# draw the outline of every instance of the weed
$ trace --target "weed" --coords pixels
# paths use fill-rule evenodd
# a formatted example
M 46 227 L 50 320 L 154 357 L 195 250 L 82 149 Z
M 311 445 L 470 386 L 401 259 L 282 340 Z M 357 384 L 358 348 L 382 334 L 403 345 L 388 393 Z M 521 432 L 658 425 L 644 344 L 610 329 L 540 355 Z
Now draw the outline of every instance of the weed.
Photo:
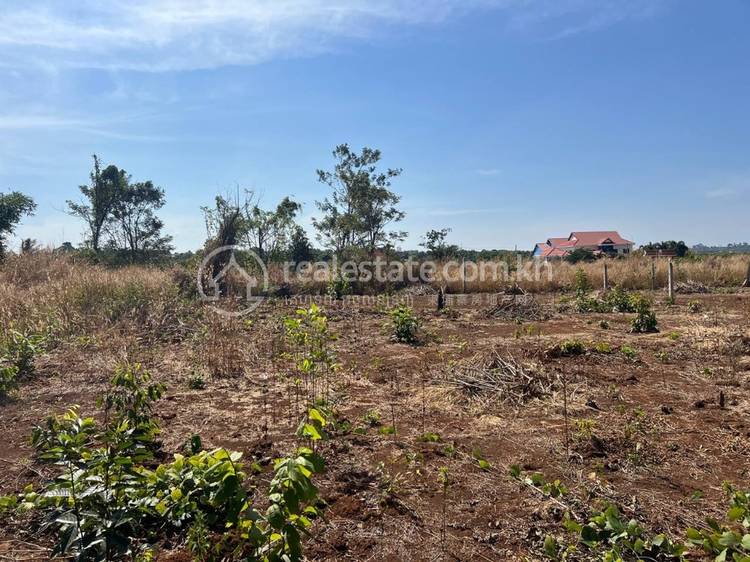
M 471 454 L 472 458 L 476 461 L 478 468 L 485 471 L 491 469 L 491 464 L 484 458 L 480 449 L 477 448 L 473 449 Z
M 188 388 L 192 390 L 204 390 L 206 387 L 206 383 L 202 375 L 196 373 L 190 376 L 188 380 Z
M 430 443 L 437 443 L 441 441 L 441 438 L 439 434 L 431 432 L 427 432 L 417 437 L 417 441 L 421 442 Z
M 639 351 L 632 347 L 627 345 L 622 345 L 620 348 L 620 353 L 628 359 L 632 361 L 637 361 L 639 357 Z
M 601 329 L 609 329 L 610 325 L 608 321 L 606 320 L 600 320 L 599 324 L 598 324 Z
M 702 304 L 698 301 L 694 300 L 690 300 L 687 304 L 687 308 L 690 313 L 695 314 L 700 313 L 702 310 Z
M 567 357 L 581 355 L 586 352 L 586 346 L 582 341 L 575 339 L 569 339 L 561 342 L 552 347 L 548 352 L 549 355 L 555 357 Z
M 363 416 L 363 421 L 368 425 L 373 427 L 381 425 L 381 415 L 379 411 L 374 409 L 372 410 L 368 410 Z
M 604 354 L 610 354 L 612 353 L 612 349 L 611 345 L 607 342 L 598 342 L 594 345 L 594 349 L 597 353 Z
M 574 419 L 573 421 L 575 428 L 574 438 L 579 441 L 586 440 L 590 440 L 593 434 L 593 431 L 596 426 L 595 420 L 588 418 L 580 418 L 578 419 Z

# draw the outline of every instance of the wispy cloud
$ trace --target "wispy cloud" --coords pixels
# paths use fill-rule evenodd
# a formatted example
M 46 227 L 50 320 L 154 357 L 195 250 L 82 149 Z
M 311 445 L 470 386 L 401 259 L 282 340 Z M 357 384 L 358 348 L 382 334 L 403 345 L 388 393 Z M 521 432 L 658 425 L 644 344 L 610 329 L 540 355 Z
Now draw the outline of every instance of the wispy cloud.
M 476 170 L 476 174 L 488 177 L 495 176 L 499 175 L 500 171 L 499 169 L 493 168 L 489 168 L 485 169 L 478 169 Z
M 74 4 L 49 0 L 30 3 L 11 0 L 11 6 L 4 6 L 0 18 L 0 66 L 20 68 L 30 66 L 83 67 L 156 71 L 193 69 L 258 63 L 277 57 L 308 56 L 330 51 L 342 39 L 365 40 L 380 36 L 388 26 L 436 25 L 475 10 L 502 10 L 512 28 L 523 30 L 540 26 L 556 26 L 558 34 L 569 34 L 608 26 L 628 18 L 641 17 L 662 0 L 451 0 L 225 0 L 80 0 Z
M 726 199 L 735 197 L 740 194 L 740 190 L 735 188 L 718 188 L 705 192 L 705 197 L 711 199 Z
M 18 131 L 43 129 L 47 131 L 52 130 L 62 130 L 75 131 L 113 139 L 122 140 L 152 142 L 161 142 L 174 141 L 174 137 L 133 133 L 121 130 L 122 126 L 134 121 L 136 116 L 119 117 L 106 119 L 87 119 L 44 114 L 10 114 L 0 115 L 0 130 L 11 130 Z
M 561 39 L 582 33 L 598 31 L 629 20 L 641 20 L 654 17 L 667 7 L 668 0 L 533 0 L 525 3 L 511 15 L 511 26 L 517 30 L 547 39 Z

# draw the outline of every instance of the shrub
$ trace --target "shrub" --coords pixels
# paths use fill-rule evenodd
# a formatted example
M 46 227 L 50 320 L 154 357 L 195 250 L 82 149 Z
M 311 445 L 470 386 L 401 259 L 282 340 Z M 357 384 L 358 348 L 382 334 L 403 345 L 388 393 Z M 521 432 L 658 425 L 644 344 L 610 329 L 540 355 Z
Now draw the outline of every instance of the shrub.
M 13 365 L 7 366 L 0 366 L 0 399 L 6 397 L 8 393 L 16 387 L 16 382 L 18 375 L 18 371 L 17 367 Z
M 651 304 L 649 300 L 641 295 L 637 295 L 634 299 L 634 305 L 637 316 L 633 319 L 631 332 L 636 333 L 649 333 L 658 332 L 656 315 L 651 309 Z
M 191 447 L 191 456 L 176 454 L 173 461 L 154 467 L 152 451 L 158 426 L 151 418 L 153 402 L 161 395 L 162 386 L 150 382 L 148 373 L 137 367 L 122 368 L 113 376 L 111 390 L 101 401 L 107 412 L 103 426 L 97 425 L 93 418 L 82 418 L 75 409 L 48 419 L 46 425 L 35 429 L 31 438 L 40 459 L 59 466 L 58 476 L 39 494 L 29 488 L 18 498 L 10 497 L 0 498 L 0 508 L 40 509 L 48 516 L 45 528 L 56 529 L 59 539 L 51 555 L 71 556 L 80 561 L 100 561 L 134 557 L 137 543 L 145 546 L 144 552 L 153 552 L 147 542 L 160 540 L 159 533 L 173 534 L 187 532 L 188 546 L 193 553 L 223 560 L 242 552 L 243 559 L 253 562 L 278 560 L 299 561 L 302 557 L 300 537 L 307 532 L 318 512 L 318 492 L 310 477 L 323 470 L 323 460 L 310 449 L 300 448 L 291 456 L 277 460 L 266 498 L 269 507 L 262 513 L 253 508 L 253 497 L 246 490 L 241 454 L 224 450 L 196 451 L 201 445 Z M 321 437 L 306 435 L 312 442 Z
M 417 335 L 419 327 L 419 321 L 411 308 L 404 305 L 400 305 L 389 312 L 393 325 L 393 335 L 397 341 L 405 343 L 413 343 L 417 341 Z
M 565 340 L 558 345 L 559 351 L 559 356 L 574 356 L 584 354 L 586 351 L 586 346 L 582 341 L 578 340 Z
M 575 272 L 574 289 L 576 295 L 580 297 L 584 295 L 590 291 L 591 287 L 587 276 L 585 272 L 582 268 L 578 268 Z
M 639 351 L 627 345 L 620 346 L 620 351 L 624 356 L 632 361 L 636 361 L 639 356 Z
M 343 277 L 339 274 L 328 282 L 326 289 L 326 295 L 334 299 L 339 300 L 346 295 L 351 294 L 352 290 L 351 286 L 348 280 Z
M 189 377 L 188 382 L 188 388 L 192 390 L 202 390 L 206 388 L 205 380 L 202 375 L 198 374 L 194 374 Z

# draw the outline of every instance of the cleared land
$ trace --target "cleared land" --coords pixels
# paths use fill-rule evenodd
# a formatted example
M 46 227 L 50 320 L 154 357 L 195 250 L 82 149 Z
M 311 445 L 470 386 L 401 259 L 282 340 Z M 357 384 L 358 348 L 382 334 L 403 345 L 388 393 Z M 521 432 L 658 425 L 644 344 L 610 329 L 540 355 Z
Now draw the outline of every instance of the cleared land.
M 329 402 L 337 413 L 337 430 L 319 447 L 328 468 L 316 481 L 328 506 L 305 543 L 305 555 L 312 560 L 542 560 L 545 535 L 576 542 L 560 525 L 565 511 L 583 520 L 601 500 L 616 503 L 627 517 L 636 517 L 647 530 L 681 538 L 688 527 L 704 527 L 707 516 L 724 521 L 727 507 L 722 483 L 727 480 L 746 490 L 750 484 L 750 292 L 681 295 L 670 305 L 661 291 L 654 295 L 660 333 L 630 334 L 631 314 L 561 312 L 559 293 L 536 297 L 548 319 L 525 321 L 489 314 L 493 306 L 468 303 L 438 313 L 430 295 L 413 300 L 421 325 L 417 345 L 394 342 L 388 313 L 375 307 L 326 307 L 338 369 L 330 378 Z M 3 281 L 3 327 L 40 328 L 44 322 L 55 324 L 55 341 L 35 361 L 35 370 L 0 407 L 0 494 L 16 493 L 29 483 L 42 484 L 55 470 L 34 460 L 28 436 L 35 425 L 75 404 L 92 413 L 118 362 L 140 362 L 168 389 L 155 410 L 161 427 L 161 460 L 169 460 L 193 434 L 200 434 L 205 448 L 223 447 L 242 452 L 247 463 L 254 459 L 262 469 L 255 482 L 260 488 L 270 477 L 272 459 L 295 449 L 300 410 L 288 382 L 293 373 L 281 320 L 295 311 L 282 303 L 265 305 L 247 321 L 221 319 L 180 294 L 178 275 L 136 268 L 110 272 L 54 262 L 41 271 Z M 47 560 L 52 538 L 38 529 L 39 515 L 5 513 L 0 528 L 0 556 L 12 560 Z M 158 560 L 189 560 L 182 537 L 172 535 L 162 542 Z M 548 482 L 558 480 L 568 491 L 557 498 L 521 481 L 537 472 Z M 443 466 L 451 477 L 445 495 L 439 474 Z M 197 376 L 206 383 L 203 389 L 189 388 Z

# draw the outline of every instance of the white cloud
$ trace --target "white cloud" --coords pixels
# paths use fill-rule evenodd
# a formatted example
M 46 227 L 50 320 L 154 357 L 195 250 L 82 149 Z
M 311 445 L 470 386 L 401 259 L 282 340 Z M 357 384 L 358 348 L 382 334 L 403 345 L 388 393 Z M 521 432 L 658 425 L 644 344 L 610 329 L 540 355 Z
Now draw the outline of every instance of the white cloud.
M 732 198 L 736 196 L 740 193 L 738 189 L 732 188 L 718 188 L 705 192 L 705 197 L 711 199 L 723 199 Z
M 314 55 L 334 49 L 338 39 L 362 40 L 380 36 L 388 26 L 435 25 L 473 10 L 499 9 L 506 15 L 511 28 L 526 29 L 552 22 L 564 34 L 604 27 L 647 12 L 647 8 L 664 0 L 466 0 L 92 0 L 78 0 L 74 3 L 43 0 L 32 3 L 12 0 L 0 14 L 0 66 L 15 68 L 34 66 L 110 68 L 154 71 L 211 68 L 220 66 L 253 64 L 277 57 Z
M 491 168 L 487 168 L 489 169 L 478 169 L 477 168 L 476 173 L 481 176 L 488 176 L 486 177 L 496 176 L 500 173 L 500 169 Z

